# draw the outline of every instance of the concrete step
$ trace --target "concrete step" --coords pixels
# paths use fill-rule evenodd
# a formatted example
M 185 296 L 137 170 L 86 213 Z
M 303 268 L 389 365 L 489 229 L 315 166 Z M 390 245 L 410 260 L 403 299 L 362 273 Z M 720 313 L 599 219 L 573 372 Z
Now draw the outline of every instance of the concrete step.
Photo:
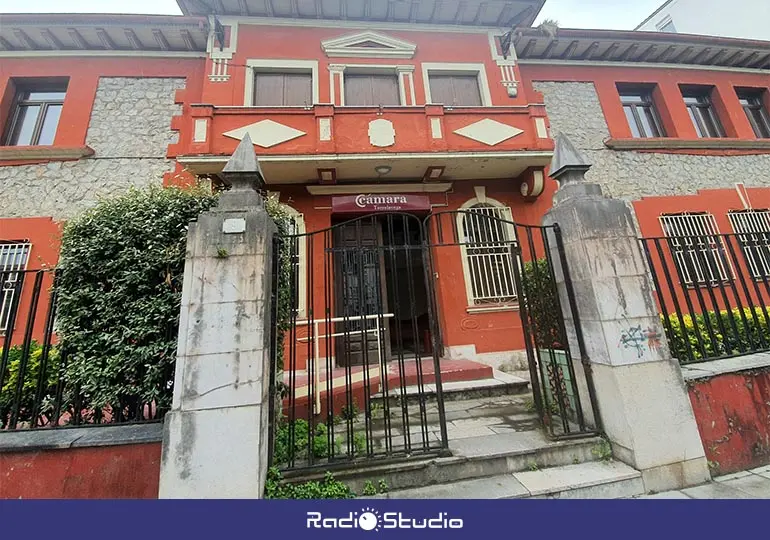
M 640 496 L 644 490 L 640 472 L 618 461 L 598 461 L 566 465 L 557 467 L 465 480 L 443 484 L 388 492 L 373 498 L 406 499 L 499 499 L 532 498 L 595 499 L 613 499 Z
M 477 479 L 527 471 L 535 472 L 550 467 L 557 467 L 594 461 L 602 455 L 602 438 L 596 437 L 558 441 L 548 440 L 540 429 L 522 431 L 514 431 L 477 435 L 468 430 L 469 437 L 449 437 L 449 449 L 451 456 L 381 463 L 371 462 L 355 462 L 340 466 L 329 467 L 337 479 L 349 484 L 355 492 L 361 493 L 367 480 L 377 484 L 382 480 L 393 490 L 419 488 L 463 480 Z M 287 471 L 284 476 L 293 483 L 322 478 L 326 469 L 315 471 Z
M 492 376 L 477 380 L 442 382 L 442 392 L 445 402 L 512 395 L 521 395 L 529 393 L 529 381 L 523 378 L 505 373 L 497 370 L 492 370 Z M 428 401 L 436 401 L 436 385 L 431 383 L 423 385 L 422 391 L 417 385 L 408 386 L 403 391 L 397 387 L 390 387 L 388 391 L 388 398 L 390 403 L 395 403 L 406 399 L 407 403 L 412 404 L 419 403 L 421 394 Z M 380 392 L 371 397 L 376 402 L 382 403 L 384 399 L 384 393 Z

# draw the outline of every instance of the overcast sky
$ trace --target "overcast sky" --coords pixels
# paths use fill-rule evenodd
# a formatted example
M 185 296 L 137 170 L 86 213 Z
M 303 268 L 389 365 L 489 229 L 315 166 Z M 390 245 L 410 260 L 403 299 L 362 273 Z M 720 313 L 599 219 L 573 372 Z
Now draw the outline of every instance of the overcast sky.
M 661 4 L 664 0 L 635 0 L 631 2 L 620 0 L 548 0 L 537 22 L 545 18 L 556 19 L 561 27 L 584 28 L 632 29 L 640 23 Z M 175 0 L 0 0 L 0 13 L 27 13 L 31 12 L 48 13 L 74 12 L 113 13 L 180 14 Z

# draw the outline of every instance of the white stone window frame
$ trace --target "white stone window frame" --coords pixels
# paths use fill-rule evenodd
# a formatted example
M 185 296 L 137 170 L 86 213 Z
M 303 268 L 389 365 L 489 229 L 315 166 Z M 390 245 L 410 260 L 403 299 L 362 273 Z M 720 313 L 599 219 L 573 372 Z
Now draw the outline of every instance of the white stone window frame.
M 307 292 L 307 266 L 309 262 L 307 259 L 307 242 L 312 241 L 311 237 L 305 236 L 306 230 L 304 215 L 291 206 L 285 203 L 281 203 L 289 217 L 294 223 L 294 230 L 293 234 L 297 237 L 297 259 L 296 263 L 297 269 L 297 319 L 304 319 L 306 316 Z
M 26 271 L 32 249 L 32 243 L 24 241 L 12 241 L 0 243 L 0 273 L 3 273 L 3 282 L 0 282 L 0 336 L 5 335 L 8 329 L 7 325 L 12 314 L 11 311 L 14 303 L 16 288 L 19 277 L 19 272 Z M 20 250 L 23 254 L 21 261 L 14 254 Z M 11 256 L 15 256 L 12 263 Z
M 447 75 L 464 75 L 475 74 L 477 78 L 481 95 L 482 107 L 492 107 L 492 100 L 488 77 L 486 71 L 485 64 L 481 63 L 436 63 L 430 62 L 421 64 L 425 93 L 425 104 L 432 104 L 432 99 L 430 87 L 430 74 L 433 73 Z M 448 108 L 460 108 L 465 106 L 444 105 Z
M 253 106 L 255 75 L 257 73 L 311 73 L 312 83 L 312 99 L 313 103 L 307 105 L 311 107 L 316 104 L 320 103 L 319 90 L 319 63 L 317 60 L 251 59 L 246 60 L 246 76 L 244 94 L 244 106 L 249 107 L 269 108 L 272 106 Z M 293 106 L 304 108 L 302 105 Z
M 329 66 L 330 70 L 331 92 L 332 102 L 335 102 L 335 87 L 334 80 L 335 74 L 339 74 L 340 86 L 340 93 L 339 100 L 340 106 L 353 107 L 361 107 L 357 105 L 347 105 L 345 102 L 345 78 L 346 74 L 357 75 L 396 75 L 398 83 L 400 106 L 408 106 L 405 82 L 405 78 L 409 78 L 409 84 L 411 103 L 416 106 L 416 99 L 413 73 L 416 69 L 415 65 L 409 64 L 333 64 Z
M 512 283 L 508 284 L 512 289 L 513 294 L 499 297 L 500 302 L 494 302 L 492 297 L 476 298 L 473 291 L 473 274 L 470 266 L 467 240 L 464 235 L 464 222 L 474 206 L 481 204 L 489 205 L 499 210 L 502 215 L 501 219 L 506 221 L 504 229 L 509 237 L 500 243 L 511 245 L 515 242 L 516 235 L 513 223 L 511 208 L 498 200 L 486 197 L 484 188 L 476 188 L 477 197 L 468 200 L 459 208 L 460 212 L 456 215 L 460 247 L 460 252 L 468 306 L 467 311 L 471 312 L 478 311 L 493 311 L 497 309 L 515 309 L 518 305 L 518 293 L 515 289 L 515 281 L 513 275 L 515 268 L 511 267 L 511 275 Z
M 748 210 L 732 211 L 728 212 L 728 216 L 732 229 L 736 236 L 752 278 L 757 281 L 763 281 L 770 276 L 770 210 L 765 209 L 761 210 L 747 209 Z

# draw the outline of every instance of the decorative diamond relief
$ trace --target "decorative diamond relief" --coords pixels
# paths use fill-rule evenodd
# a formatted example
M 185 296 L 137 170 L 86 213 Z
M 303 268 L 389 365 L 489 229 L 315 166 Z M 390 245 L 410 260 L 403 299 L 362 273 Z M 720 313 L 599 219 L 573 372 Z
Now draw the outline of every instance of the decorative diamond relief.
M 523 130 L 502 123 L 488 118 L 481 120 L 453 132 L 455 133 L 490 146 L 494 146 L 500 143 L 523 133 Z
M 254 144 L 266 148 L 274 146 L 305 135 L 306 133 L 291 127 L 276 122 L 272 120 L 264 120 L 233 130 L 223 133 L 224 136 L 240 140 L 248 133 Z

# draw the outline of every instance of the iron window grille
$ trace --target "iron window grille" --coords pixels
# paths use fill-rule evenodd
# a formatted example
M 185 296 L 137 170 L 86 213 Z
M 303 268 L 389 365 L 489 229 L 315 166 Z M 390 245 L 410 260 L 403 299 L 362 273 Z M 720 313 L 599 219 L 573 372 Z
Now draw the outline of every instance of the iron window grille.
M 699 138 L 718 138 L 725 137 L 725 132 L 717 116 L 708 90 L 688 90 L 683 92 L 683 98 L 689 114 Z
M 770 210 L 752 210 L 732 211 L 728 212 L 728 216 L 737 238 L 752 277 L 756 280 L 765 280 L 770 277 Z
M 459 215 L 462 238 L 462 253 L 466 267 L 466 276 L 470 283 L 470 293 L 473 305 L 507 303 L 516 301 L 518 296 L 516 292 L 512 251 L 515 237 L 513 229 L 511 208 L 493 205 L 488 203 L 480 203 L 472 206 L 468 211 Z
M 733 274 L 731 265 L 725 253 L 725 247 L 713 214 L 704 213 L 687 213 L 663 215 L 659 218 L 673 256 L 676 269 L 682 284 L 689 287 L 700 286 L 707 286 L 730 280 Z
M 0 335 L 7 331 L 12 312 L 18 307 L 18 282 L 20 275 L 26 268 L 32 244 L 24 242 L 0 242 Z
M 770 118 L 766 109 L 763 103 L 763 96 L 761 91 L 740 90 L 738 93 L 739 100 L 745 112 L 755 134 L 757 138 L 770 138 Z
M 652 91 L 645 89 L 621 89 L 620 96 L 625 115 L 634 138 L 666 137 L 663 129 L 653 102 Z
M 53 145 L 66 93 L 66 84 L 38 84 L 40 85 L 19 86 L 10 116 L 11 120 L 7 128 L 7 133 L 5 142 L 6 146 L 24 146 Z

